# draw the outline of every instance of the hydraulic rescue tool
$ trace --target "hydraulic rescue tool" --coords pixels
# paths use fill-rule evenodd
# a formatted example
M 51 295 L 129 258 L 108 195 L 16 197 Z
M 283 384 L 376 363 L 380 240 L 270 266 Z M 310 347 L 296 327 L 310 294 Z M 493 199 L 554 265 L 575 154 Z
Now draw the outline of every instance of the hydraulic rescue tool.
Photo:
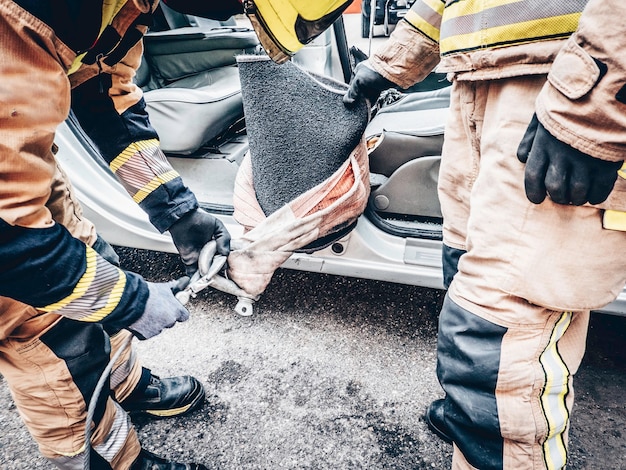
M 252 296 L 247 293 L 231 280 L 219 274 L 225 265 L 227 260 L 226 256 L 216 254 L 217 248 L 216 241 L 212 240 L 203 247 L 200 253 L 198 261 L 198 271 L 192 276 L 186 288 L 176 294 L 176 298 L 185 306 L 191 298 L 195 296 L 201 291 L 207 287 L 211 287 L 222 292 L 236 296 L 239 299 L 234 311 L 243 316 L 251 316 L 253 313 L 253 302 L 258 300 L 258 296 Z

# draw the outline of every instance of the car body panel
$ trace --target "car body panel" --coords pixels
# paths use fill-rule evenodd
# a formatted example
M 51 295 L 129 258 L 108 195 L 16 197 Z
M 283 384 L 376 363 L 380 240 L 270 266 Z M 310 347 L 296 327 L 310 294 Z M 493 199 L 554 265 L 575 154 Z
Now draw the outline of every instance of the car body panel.
M 354 230 L 330 246 L 313 254 L 295 253 L 283 264 L 284 268 L 342 276 L 354 277 L 433 288 L 442 289 L 441 241 L 398 236 L 386 233 L 378 227 L 364 214 L 360 217 Z M 132 199 L 105 165 L 86 155 L 90 150 L 88 144 L 76 130 L 72 130 L 71 122 L 67 122 L 59 127 L 57 134 L 57 144 L 60 148 L 56 158 L 68 175 L 83 207 L 85 216 L 94 222 L 100 235 L 113 245 L 171 253 L 177 252 L 168 233 L 159 233 L 150 223 L 147 216 Z M 601 310 L 607 313 L 626 315 L 626 292 L 622 292 L 617 300 Z M 229 215 L 218 215 L 234 238 L 243 234 L 243 228 Z

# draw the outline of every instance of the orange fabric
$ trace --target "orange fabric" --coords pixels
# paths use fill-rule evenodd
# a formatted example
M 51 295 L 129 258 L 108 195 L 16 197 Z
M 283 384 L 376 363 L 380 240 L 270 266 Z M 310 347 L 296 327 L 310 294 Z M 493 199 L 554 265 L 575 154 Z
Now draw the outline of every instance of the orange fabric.
M 451 98 L 450 120 L 447 124 L 439 180 L 439 193 L 444 221 L 444 241 L 448 246 L 468 250 L 460 259 L 455 289 L 458 295 L 488 311 L 512 298 L 512 304 L 501 311 L 511 313 L 515 322 L 520 310 L 516 299 L 524 299 L 534 305 L 558 311 L 581 311 L 601 308 L 616 298 L 626 282 L 626 262 L 613 254 L 626 251 L 626 233 L 602 229 L 602 210 L 592 206 L 573 206 L 555 204 L 549 199 L 538 205 L 528 202 L 524 189 L 524 165 L 517 160 L 516 151 L 534 111 L 534 99 L 545 84 L 545 75 L 484 82 L 454 82 Z M 469 310 L 476 314 L 476 307 Z
M 343 174 L 340 181 L 334 186 L 324 199 L 319 202 L 314 208 L 309 211 L 306 215 L 310 215 L 323 210 L 331 206 L 340 198 L 349 191 L 354 184 L 355 180 L 354 174 L 351 168 L 349 166 Z
M 264 291 L 274 272 L 294 251 L 332 232 L 339 226 L 345 226 L 354 221 L 362 214 L 366 206 L 369 194 L 369 171 L 367 151 L 364 140 L 362 140 L 346 161 L 332 176 L 322 183 L 304 193 L 266 218 L 254 194 L 250 154 L 246 155 L 239 169 L 235 183 L 234 202 L 235 211 L 234 217 L 247 231 L 242 237 L 231 244 L 233 248 L 228 259 L 228 275 L 238 286 L 255 298 Z
M 0 217 L 10 224 L 36 228 L 50 227 L 53 223 L 49 210 L 45 206 L 49 198 L 52 178 L 55 172 L 55 162 L 52 150 L 55 129 L 68 116 L 70 103 L 70 89 L 65 70 L 73 58 L 73 53 L 54 36 L 46 25 L 37 20 L 14 3 L 0 1 L 0 30 L 2 34 L 2 53 L 0 57 L 0 73 L 3 83 L 0 94 Z
M 560 410 L 571 411 L 574 396 L 572 381 L 584 354 L 589 309 L 598 308 L 613 300 L 623 287 L 626 280 L 626 261 L 614 256 L 626 250 L 626 234 L 602 229 L 601 209 L 595 207 L 558 205 L 548 199 L 538 206 L 529 202 L 524 191 L 524 166 L 516 159 L 516 150 L 534 111 L 534 100 L 545 82 L 545 75 L 484 82 L 454 81 L 439 178 L 439 193 L 444 220 L 444 244 L 467 251 L 459 260 L 458 271 L 449 289 L 449 296 L 460 307 L 490 322 L 508 328 L 501 345 L 501 361 L 495 393 L 503 441 L 505 469 L 527 469 L 544 468 L 542 443 L 546 437 L 548 427 L 540 397 L 545 384 L 545 372 L 539 362 L 558 320 L 565 314 L 571 315 L 571 322 L 554 346 L 564 370 L 570 375 L 562 386 L 567 387 Z M 471 469 L 459 451 L 454 450 L 453 469 Z M 563 432 L 556 436 L 567 442 L 567 417 Z
M 56 38 L 49 28 L 13 2 L 1 0 L 0 5 L 0 34 L 2 38 L 2 53 L 0 57 L 0 74 L 4 83 L 0 88 L 0 217 L 12 224 L 39 228 L 53 225 L 53 219 L 67 227 L 74 236 L 89 244 L 96 240 L 94 225 L 82 216 L 82 211 L 72 192 L 71 187 L 58 167 L 52 152 L 55 131 L 68 115 L 70 103 L 70 84 L 66 74 L 75 54 Z M 53 313 L 41 313 L 31 307 L 7 298 L 0 298 L 0 372 L 6 379 L 17 407 L 27 427 L 39 445 L 42 454 L 52 460 L 69 459 L 83 447 L 86 406 L 81 393 L 74 383 L 67 367 L 39 338 L 59 322 L 61 317 Z M 122 429 L 126 437 L 113 460 L 114 469 L 127 469 L 139 453 L 139 441 L 129 421 L 116 419 L 120 411 L 110 399 L 105 417 L 94 431 L 93 442 L 97 444 L 110 438 L 109 431 Z M 64 468 L 76 468 L 76 462 L 70 463 Z M 139 380 L 130 374 L 130 380 Z
M 121 114 L 140 101 L 143 96 L 142 90 L 134 82 L 134 78 L 141 62 L 143 51 L 143 44 L 140 40 L 115 67 L 112 71 L 112 84 L 109 90 L 109 95 L 112 99 L 118 113 Z

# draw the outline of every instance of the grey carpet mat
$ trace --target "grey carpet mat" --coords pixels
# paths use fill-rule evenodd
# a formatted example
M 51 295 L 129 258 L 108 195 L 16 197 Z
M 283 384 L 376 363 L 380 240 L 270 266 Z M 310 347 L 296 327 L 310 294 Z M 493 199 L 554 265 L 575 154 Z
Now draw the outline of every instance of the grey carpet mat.
M 348 86 L 329 78 L 310 74 L 291 62 L 278 65 L 265 56 L 238 56 L 238 60 L 247 131 L 249 139 L 254 188 L 260 207 L 267 216 L 328 178 L 342 165 L 359 142 L 368 123 L 369 111 L 367 103 L 363 101 L 350 111 L 341 103 Z

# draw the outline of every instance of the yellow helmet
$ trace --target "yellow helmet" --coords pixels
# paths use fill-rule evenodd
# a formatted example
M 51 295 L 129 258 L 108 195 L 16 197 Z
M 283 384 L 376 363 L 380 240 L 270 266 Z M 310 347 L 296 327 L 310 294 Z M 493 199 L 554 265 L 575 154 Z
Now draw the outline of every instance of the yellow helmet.
M 334 22 L 352 2 L 352 0 L 325 0 L 321 1 L 307 0 L 244 0 L 244 8 L 257 34 L 262 45 L 271 59 L 280 64 L 287 60 L 302 47 L 314 39 L 331 26 Z

